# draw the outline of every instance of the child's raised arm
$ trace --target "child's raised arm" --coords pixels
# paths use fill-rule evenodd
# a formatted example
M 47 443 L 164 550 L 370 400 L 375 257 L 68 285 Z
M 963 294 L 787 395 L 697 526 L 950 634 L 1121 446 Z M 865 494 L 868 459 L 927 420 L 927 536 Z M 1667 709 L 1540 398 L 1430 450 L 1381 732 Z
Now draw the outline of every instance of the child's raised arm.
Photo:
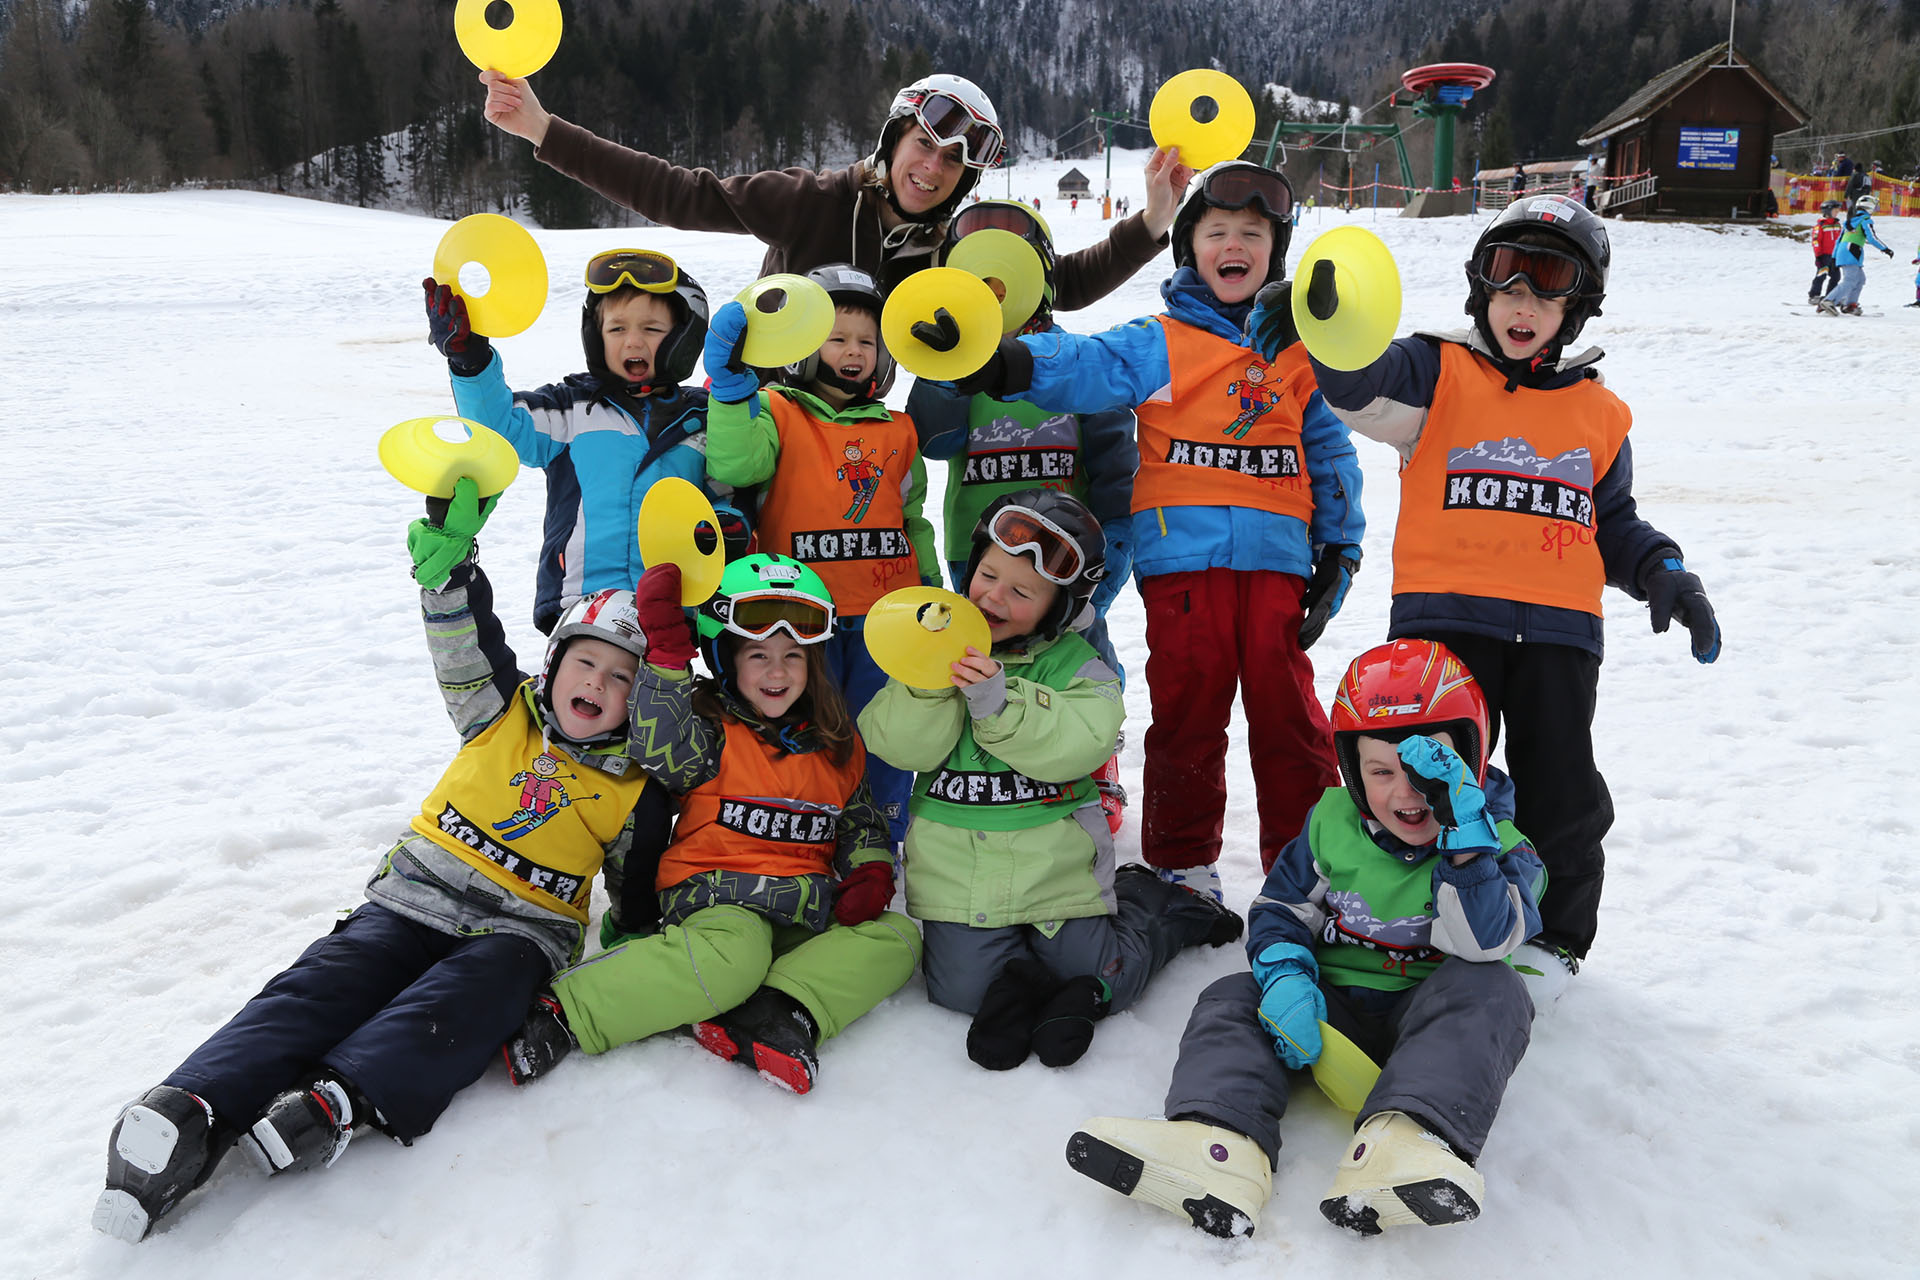
M 629 756 L 650 776 L 675 792 L 685 793 L 718 775 L 724 742 L 724 728 L 696 712 L 691 703 L 693 680 L 690 667 L 696 651 L 692 631 L 681 603 L 681 577 L 678 565 L 664 562 L 646 569 L 635 589 L 636 615 L 647 644 L 647 658 L 636 675 L 631 712 Z
M 494 610 L 490 583 L 474 559 L 475 537 L 498 501 L 497 495 L 481 503 L 473 480 L 461 477 L 450 501 L 428 499 L 430 516 L 409 526 L 408 543 L 416 580 L 421 584 L 420 602 L 431 656 L 446 708 L 463 741 L 469 741 L 502 715 L 525 679 Z

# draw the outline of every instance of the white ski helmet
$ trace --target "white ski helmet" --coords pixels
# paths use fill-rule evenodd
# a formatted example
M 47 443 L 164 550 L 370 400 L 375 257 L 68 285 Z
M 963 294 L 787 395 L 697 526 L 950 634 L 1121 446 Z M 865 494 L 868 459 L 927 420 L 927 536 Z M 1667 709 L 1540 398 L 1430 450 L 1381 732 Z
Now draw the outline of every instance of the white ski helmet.
M 1004 150 L 1004 138 L 992 100 L 975 84 L 960 76 L 940 73 L 921 78 L 895 93 L 869 165 L 888 187 L 888 199 L 897 212 L 913 221 L 940 222 L 947 219 L 976 184 L 981 172 L 997 163 Z M 961 145 L 964 168 L 954 190 L 942 204 L 916 217 L 901 211 L 888 179 L 887 167 L 908 122 L 918 123 L 939 146 Z
M 1868 194 L 1861 197 L 1857 202 L 1855 206 L 1856 211 L 1863 212 L 1870 214 L 1877 212 L 1878 208 L 1878 201 L 1876 195 Z
M 548 725 L 557 729 L 557 719 L 551 702 L 550 687 L 553 674 L 568 643 L 577 637 L 589 637 L 603 641 L 633 654 L 642 662 L 646 660 L 647 643 L 638 621 L 634 592 L 621 589 L 603 589 L 578 600 L 564 612 L 551 634 L 535 689 L 535 699 Z M 612 738 L 625 733 L 624 726 L 619 730 L 596 736 L 595 741 Z

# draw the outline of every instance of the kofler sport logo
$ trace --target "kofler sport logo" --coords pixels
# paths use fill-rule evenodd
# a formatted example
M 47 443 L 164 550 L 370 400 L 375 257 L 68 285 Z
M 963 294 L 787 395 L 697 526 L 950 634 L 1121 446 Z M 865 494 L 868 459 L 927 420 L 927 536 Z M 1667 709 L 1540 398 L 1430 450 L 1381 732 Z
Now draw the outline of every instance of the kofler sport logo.
M 1592 494 L 1593 466 L 1590 451 L 1583 446 L 1550 459 L 1542 458 L 1525 438 L 1508 437 L 1495 441 L 1482 441 L 1468 448 L 1448 450 L 1444 508 L 1511 512 L 1523 515 L 1569 521 L 1590 530 L 1594 523 Z

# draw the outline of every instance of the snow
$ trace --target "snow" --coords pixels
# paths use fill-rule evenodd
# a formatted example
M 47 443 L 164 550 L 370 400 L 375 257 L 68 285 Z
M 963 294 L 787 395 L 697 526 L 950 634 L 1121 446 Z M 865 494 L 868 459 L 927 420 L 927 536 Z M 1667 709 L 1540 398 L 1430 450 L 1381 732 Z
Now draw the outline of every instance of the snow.
M 411 1150 L 365 1134 L 330 1171 L 265 1180 L 237 1159 L 137 1248 L 89 1229 L 111 1121 L 345 910 L 454 749 L 424 651 L 403 541 L 419 501 L 380 471 L 374 443 L 389 424 L 450 409 L 443 365 L 426 344 L 418 287 L 444 223 L 257 194 L 1 197 L 0 412 L 11 454 L 0 752 L 7 820 L 0 958 L 8 977 L 0 1221 L 8 1276 L 175 1277 L 594 1273 L 640 1261 L 660 1275 L 1520 1276 L 1911 1276 L 1920 1246 L 1920 1031 L 1912 959 L 1920 938 L 1911 790 L 1920 743 L 1914 675 L 1920 626 L 1914 379 L 1920 330 L 1906 258 L 1920 220 L 1881 220 L 1897 262 L 1869 261 L 1868 319 L 1824 319 L 1797 305 L 1812 269 L 1809 249 L 1758 228 L 1611 223 L 1617 264 L 1605 316 L 1590 325 L 1611 384 L 1634 408 L 1640 510 L 1682 544 L 1720 611 L 1726 654 L 1706 668 L 1615 593 L 1595 737 L 1618 811 L 1599 946 L 1563 1000 L 1540 1019 L 1485 1153 L 1486 1211 L 1475 1224 L 1358 1241 L 1317 1213 L 1348 1124 L 1309 1086 L 1295 1097 L 1272 1199 L 1252 1240 L 1222 1243 L 1072 1173 L 1061 1152 L 1087 1117 L 1156 1114 L 1194 995 L 1246 961 L 1236 948 L 1182 955 L 1072 1069 L 984 1073 L 964 1058 L 965 1019 L 927 1004 L 919 979 L 824 1049 L 819 1088 L 797 1099 L 671 1035 L 566 1065 L 523 1091 L 491 1071 Z M 721 298 L 750 282 L 761 252 L 749 239 L 661 231 L 537 232 L 555 283 L 535 328 L 501 343 L 513 382 L 527 386 L 579 368 L 576 272 L 589 252 L 629 240 L 669 251 Z M 1325 696 L 1348 658 L 1385 633 L 1396 486 L 1391 452 L 1362 440 L 1371 528 L 1355 592 L 1314 652 Z M 1358 216 L 1392 245 L 1407 283 L 1403 330 L 1461 324 L 1461 266 L 1479 222 Z M 538 476 L 509 491 L 483 541 L 522 663 L 541 652 L 526 616 L 541 509 Z M 1236 721 L 1224 879 L 1230 904 L 1245 909 L 1259 881 L 1243 726 Z M 1141 607 L 1127 592 L 1112 628 L 1134 680 L 1126 775 L 1137 789 L 1146 703 Z M 1088 330 L 1154 311 L 1165 260 L 1069 323 Z M 1048 197 L 1044 206 L 1063 249 L 1092 243 L 1105 224 Z M 989 177 L 992 194 L 1050 194 L 1064 162 Z M 1115 190 L 1141 203 L 1140 152 L 1116 154 Z M 1293 253 L 1340 217 L 1322 208 L 1298 232 Z

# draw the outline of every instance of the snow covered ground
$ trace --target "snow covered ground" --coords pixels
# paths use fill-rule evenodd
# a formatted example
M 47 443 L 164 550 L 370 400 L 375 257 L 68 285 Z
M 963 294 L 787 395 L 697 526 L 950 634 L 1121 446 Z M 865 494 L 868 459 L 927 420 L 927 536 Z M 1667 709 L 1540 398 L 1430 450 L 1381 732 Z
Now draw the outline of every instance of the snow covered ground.
M 1236 949 L 1181 956 L 1073 1069 L 984 1073 L 963 1056 L 964 1019 L 928 1005 L 918 980 L 826 1048 L 819 1088 L 797 1100 L 673 1036 L 575 1061 L 524 1091 L 489 1073 L 411 1150 L 368 1134 L 332 1170 L 265 1181 L 237 1160 L 137 1249 L 89 1228 L 111 1121 L 345 909 L 454 749 L 425 656 L 403 540 L 419 501 L 380 471 L 374 442 L 393 422 L 450 408 L 443 365 L 425 342 L 419 287 L 444 224 L 255 194 L 0 198 L 0 421 L 11 466 L 0 632 L 0 811 L 15 834 L 0 852 L 0 968 L 8 977 L 0 1077 L 0 1273 L 31 1278 L 422 1275 L 1105 1276 L 1879 1277 L 1915 1274 L 1920 1194 L 1920 889 L 1911 789 L 1920 752 L 1920 521 L 1915 514 L 1920 314 L 1908 302 L 1920 219 L 1880 223 L 1899 258 L 1870 262 L 1866 319 L 1822 319 L 1802 306 L 1811 252 L 1761 229 L 1613 223 L 1616 268 L 1605 316 L 1590 326 L 1612 385 L 1633 405 L 1640 509 L 1682 544 L 1720 611 L 1726 654 L 1707 668 L 1615 594 L 1596 734 L 1618 809 L 1599 946 L 1568 997 L 1540 1021 L 1485 1154 L 1487 1211 L 1467 1226 L 1360 1241 L 1325 1225 L 1315 1209 L 1344 1141 L 1345 1119 L 1309 1087 L 1289 1114 L 1275 1194 L 1255 1239 L 1220 1243 L 1077 1176 L 1062 1159 L 1066 1136 L 1090 1115 L 1156 1113 L 1192 997 L 1245 959 Z M 539 232 L 555 285 L 540 323 L 501 344 L 512 381 L 530 385 L 578 368 L 577 275 L 588 253 L 624 240 L 667 249 L 720 298 L 750 282 L 761 250 L 743 238 L 656 232 Z M 1396 486 L 1391 453 L 1362 440 L 1371 528 L 1355 594 L 1314 652 L 1326 694 L 1349 656 L 1384 635 Z M 1461 266 L 1479 223 L 1359 216 L 1394 248 L 1408 285 L 1403 329 L 1460 324 Z M 484 548 L 524 664 L 541 652 L 526 615 L 542 500 L 536 475 L 507 494 Z M 1238 724 L 1224 872 L 1230 903 L 1245 908 L 1258 883 L 1251 790 Z M 1068 324 L 1093 329 L 1155 310 L 1164 261 Z M 1128 667 L 1142 670 L 1142 613 L 1129 592 L 1113 629 Z M 1104 224 L 1045 201 L 1062 247 L 1090 244 Z M 1051 192 L 1060 164 L 1013 171 L 1013 195 Z M 1140 153 L 1115 156 L 1115 192 L 1141 200 Z M 1146 697 L 1136 679 L 1127 772 L 1137 785 Z M 1334 224 L 1323 209 L 1295 240 Z

